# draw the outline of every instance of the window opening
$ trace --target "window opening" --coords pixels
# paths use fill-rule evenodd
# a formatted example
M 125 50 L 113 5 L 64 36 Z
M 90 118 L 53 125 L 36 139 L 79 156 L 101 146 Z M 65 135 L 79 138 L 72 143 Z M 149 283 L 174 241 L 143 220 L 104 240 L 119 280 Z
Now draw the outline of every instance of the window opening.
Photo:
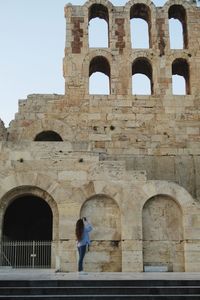
M 96 56 L 98 57 L 93 58 L 91 62 L 90 61 L 89 74 L 89 94 L 99 94 L 106 95 L 110 94 L 110 67 L 109 63 L 105 57 L 101 56 Z
M 185 80 L 183 76 L 175 75 L 173 75 L 172 78 L 172 91 L 173 95 L 185 95 L 186 93 L 186 87 Z
M 108 76 L 100 72 L 95 72 L 90 76 L 89 83 L 89 94 L 100 94 L 109 95 L 109 80 Z
M 189 67 L 187 61 L 184 59 L 177 59 L 173 62 L 172 67 L 172 90 L 173 94 L 180 95 L 185 95 L 190 93 L 189 74 Z
M 89 22 L 88 31 L 89 43 L 89 47 L 96 47 L 100 48 L 101 47 L 109 47 L 109 18 L 108 9 L 104 5 L 98 4 L 94 4 L 90 7 L 89 12 Z
M 107 48 L 108 46 L 108 26 L 107 22 L 101 19 L 97 18 L 93 19 L 89 22 L 89 34 L 88 32 L 89 38 L 89 47 L 103 48 L 103 47 Z
M 150 34 L 151 26 L 151 15 L 149 7 L 143 4 L 136 4 L 131 7 L 130 14 L 131 39 L 132 47 L 133 48 L 150 48 L 151 46 L 151 38 Z
M 170 19 L 169 22 L 169 26 L 170 44 L 170 48 L 173 49 L 183 49 L 183 32 L 182 25 L 180 21 L 175 19 Z
M 148 24 L 147 22 L 141 19 L 136 19 L 134 18 L 130 20 L 131 26 L 131 40 L 132 48 L 149 48 L 149 39 Z
M 151 95 L 151 83 L 149 79 L 146 75 L 142 74 L 136 74 L 132 76 L 132 94 L 135 95 Z
M 153 92 L 152 71 L 152 69 L 151 65 L 146 58 L 139 58 L 135 60 L 132 66 L 132 94 L 145 95 L 151 95 Z
M 169 9 L 168 13 L 169 23 L 170 44 L 171 49 L 180 49 L 187 48 L 188 46 L 187 26 L 187 21 L 185 8 L 181 5 L 172 5 Z

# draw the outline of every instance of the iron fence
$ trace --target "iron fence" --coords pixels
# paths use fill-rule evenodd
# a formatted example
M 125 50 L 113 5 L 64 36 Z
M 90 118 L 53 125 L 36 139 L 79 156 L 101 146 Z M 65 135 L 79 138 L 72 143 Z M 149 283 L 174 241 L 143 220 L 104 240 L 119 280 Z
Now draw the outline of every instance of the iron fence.
M 16 268 L 51 268 L 51 263 L 52 241 L 2 241 L 0 244 L 0 266 Z

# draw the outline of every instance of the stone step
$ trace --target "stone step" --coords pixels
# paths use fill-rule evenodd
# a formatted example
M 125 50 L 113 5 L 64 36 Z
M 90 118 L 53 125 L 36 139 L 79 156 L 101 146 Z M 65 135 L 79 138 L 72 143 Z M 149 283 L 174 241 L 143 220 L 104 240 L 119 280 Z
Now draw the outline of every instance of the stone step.
M 75 279 L 65 280 L 0 280 L 0 287 L 38 287 L 49 287 L 47 286 L 56 287 L 81 287 L 81 286 L 85 287 L 112 286 L 120 286 L 124 287 L 128 286 L 135 287 L 162 287 L 169 286 L 174 287 L 172 286 L 186 287 L 193 286 L 200 287 L 200 280 L 156 280 L 139 280 L 141 279 L 134 280 L 128 279 L 130 280 L 109 280 L 111 279 L 105 280 L 93 280 L 85 278 L 81 279 L 73 280 Z M 80 276 L 83 278 L 85 275 Z
M 200 295 L 102 295 L 51 295 L 25 295 L 21 296 L 21 295 L 16 296 L 16 295 L 7 296 L 3 295 L 5 296 L 0 296 L 0 299 L 14 299 L 12 300 L 17 299 L 23 300 L 32 299 L 43 300 L 41 299 L 56 300 L 62 299 L 71 300 L 195 300 L 200 299 Z
M 189 300 L 200 300 L 200 280 L 123 280 L 90 280 L 84 279 L 86 280 L 4 280 L 0 280 L 0 299 L 43 299 L 56 300 L 60 299 L 75 300 L 124 300 L 128 299 L 135 300 Z
M 91 286 L 87 287 L 78 286 L 74 287 L 51 287 L 53 286 L 45 287 L 25 287 L 21 286 L 19 287 L 0 287 L 0 295 L 50 295 L 48 294 L 55 295 L 111 295 L 115 294 L 116 295 L 156 295 L 200 295 L 200 287 L 195 286 L 183 287 L 184 286 L 164 287 L 160 286 L 156 287 L 142 287 L 120 286 L 109 286 L 95 287 Z

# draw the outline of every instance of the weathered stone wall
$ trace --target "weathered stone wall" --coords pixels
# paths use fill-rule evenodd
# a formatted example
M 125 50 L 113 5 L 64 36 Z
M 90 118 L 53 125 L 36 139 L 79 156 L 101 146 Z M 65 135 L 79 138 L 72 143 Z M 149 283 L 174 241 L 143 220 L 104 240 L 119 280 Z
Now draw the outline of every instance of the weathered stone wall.
M 5 128 L 1 125 L 0 132 L 1 139 L 0 148 L 0 224 L 4 223 L 5 213 L 11 203 L 24 195 L 35 195 L 47 202 L 53 212 L 53 242 L 52 267 L 59 267 L 63 270 L 76 271 L 77 261 L 76 244 L 74 232 L 76 220 L 81 216 L 87 216 L 94 226 L 91 236 L 93 242 L 85 260 L 85 269 L 89 271 L 143 271 L 145 266 L 167 266 L 169 271 L 200 271 L 199 241 L 200 229 L 199 211 L 200 187 L 199 181 L 200 171 L 200 145 L 199 136 L 200 132 L 199 111 L 200 89 L 198 81 L 200 74 L 200 9 L 193 3 L 182 1 L 169 1 L 161 8 L 157 8 L 149 1 L 144 0 L 136 6 L 134 1 L 130 1 L 123 7 L 115 7 L 108 1 L 98 1 L 90 0 L 82 6 L 67 5 L 65 9 L 66 23 L 66 45 L 63 66 L 66 85 L 65 95 L 34 94 L 19 102 L 19 110 L 7 131 L 7 141 L 4 137 Z M 184 34 L 185 49 L 175 50 L 170 49 L 169 41 L 168 12 L 173 16 L 173 5 L 180 5 L 187 12 L 187 30 Z M 132 95 L 131 86 L 132 64 L 136 59 L 148 61 L 152 68 L 152 96 Z M 100 14 L 109 23 L 109 48 L 88 48 L 88 23 L 91 15 Z M 91 61 L 98 61 L 98 57 L 104 57 L 109 64 L 110 69 L 105 65 L 103 70 L 110 77 L 110 95 L 89 95 L 88 89 L 90 69 L 97 70 L 100 66 L 91 66 Z M 130 14 L 136 17 L 140 15 L 148 21 L 150 30 L 150 49 L 132 49 L 130 38 Z M 186 96 L 172 96 L 172 66 L 175 59 L 187 60 L 189 67 L 189 76 Z M 49 137 L 52 132 L 59 136 L 59 140 L 38 140 L 38 135 Z M 0 235 L 4 234 L 3 227 Z
M 2 120 L 0 120 L 0 141 L 2 141 L 6 139 L 7 135 L 7 131 Z

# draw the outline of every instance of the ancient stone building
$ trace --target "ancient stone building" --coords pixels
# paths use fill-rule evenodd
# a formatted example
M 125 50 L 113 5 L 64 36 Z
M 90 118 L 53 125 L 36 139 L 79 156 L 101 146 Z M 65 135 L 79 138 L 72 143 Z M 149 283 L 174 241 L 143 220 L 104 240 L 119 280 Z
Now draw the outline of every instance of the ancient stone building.
M 41 241 L 52 240 L 51 267 L 67 271 L 76 271 L 77 260 L 74 230 L 76 220 L 81 216 L 87 216 L 95 228 L 91 235 L 92 245 L 85 261 L 85 271 L 106 271 L 143 272 L 148 266 L 162 268 L 169 271 L 182 272 L 200 271 L 200 116 L 199 112 L 200 92 L 200 10 L 193 1 L 170 0 L 162 7 L 157 7 L 149 0 L 128 1 L 124 7 L 117 7 L 105 0 L 89 0 L 82 6 L 65 5 L 66 27 L 66 45 L 63 63 L 63 72 L 65 80 L 65 95 L 31 94 L 24 100 L 19 100 L 19 109 L 8 129 L 0 123 L 0 230 L 2 243 L 10 240 Z M 108 26 L 108 47 L 101 48 L 89 47 L 88 40 L 88 23 L 95 17 L 105 20 Z M 130 22 L 131 18 L 141 18 L 148 24 L 149 48 L 143 49 L 132 47 L 130 32 Z M 100 72 L 108 76 L 109 84 L 109 95 L 94 95 L 89 93 L 89 77 L 96 72 Z M 172 17 L 179 20 L 183 30 L 183 49 L 171 49 L 169 39 L 169 21 Z M 146 75 L 150 81 L 151 90 L 150 95 L 135 95 L 132 91 L 132 75 L 138 73 Z M 177 74 L 184 78 L 186 88 L 185 95 L 174 95 L 172 91 L 172 76 Z

